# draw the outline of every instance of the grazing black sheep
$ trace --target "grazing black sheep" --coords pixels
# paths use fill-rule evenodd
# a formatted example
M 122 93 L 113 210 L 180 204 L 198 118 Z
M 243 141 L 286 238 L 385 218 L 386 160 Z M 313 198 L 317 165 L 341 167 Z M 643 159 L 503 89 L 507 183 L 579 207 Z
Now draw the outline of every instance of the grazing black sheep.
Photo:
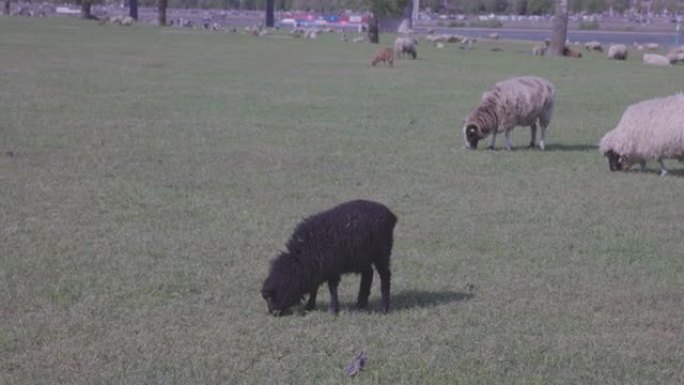
M 374 265 L 381 279 L 382 308 L 385 313 L 389 310 L 390 276 L 390 258 L 393 240 L 393 229 L 398 219 L 389 209 L 380 203 L 362 200 L 353 200 L 339 205 L 305 219 L 297 226 L 286 246 L 288 251 L 283 252 L 272 261 L 271 270 L 263 285 L 262 296 L 267 301 L 269 312 L 275 315 L 285 312 L 292 306 L 300 302 L 305 294 L 309 294 L 306 310 L 312 310 L 315 306 L 316 295 L 319 287 L 323 282 L 327 282 L 331 297 L 330 311 L 336 315 L 339 311 L 337 289 L 342 273 L 361 273 L 361 280 L 357 303 L 358 309 L 367 307 L 372 281 Z

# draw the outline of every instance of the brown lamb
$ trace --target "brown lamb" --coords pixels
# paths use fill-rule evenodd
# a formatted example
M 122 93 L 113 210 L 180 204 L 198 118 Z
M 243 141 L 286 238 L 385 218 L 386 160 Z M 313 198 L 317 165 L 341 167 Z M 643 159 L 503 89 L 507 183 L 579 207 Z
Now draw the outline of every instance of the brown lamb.
M 375 55 L 371 65 L 375 66 L 377 63 L 382 62 L 388 63 L 390 67 L 393 67 L 394 53 L 393 49 L 390 47 L 385 47 L 378 50 Z

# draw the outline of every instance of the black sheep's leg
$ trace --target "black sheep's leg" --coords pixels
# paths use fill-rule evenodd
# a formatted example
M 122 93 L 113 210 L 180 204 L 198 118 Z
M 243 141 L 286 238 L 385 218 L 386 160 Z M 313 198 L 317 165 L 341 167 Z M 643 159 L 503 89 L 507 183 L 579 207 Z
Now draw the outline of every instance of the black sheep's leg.
M 531 139 L 529 147 L 532 148 L 536 147 L 535 146 L 536 139 L 537 125 L 536 123 L 533 123 L 530 128 L 531 128 Z
M 336 315 L 339 313 L 339 303 L 337 290 L 340 279 L 339 277 L 332 279 L 328 281 L 328 285 L 330 293 L 331 299 L 330 308 L 330 312 Z
M 390 301 L 389 297 L 390 293 L 390 282 L 391 274 L 388 266 L 376 266 L 376 268 L 380 277 L 381 283 L 382 308 L 382 309 L 385 314 L 389 311 Z
M 315 305 L 317 293 L 318 288 L 314 288 L 316 289 L 313 289 L 309 297 L 308 301 L 306 305 L 305 310 L 309 311 L 315 309 Z
M 365 308 L 368 304 L 368 299 L 370 294 L 370 290 L 372 285 L 373 275 L 373 269 L 369 266 L 366 270 L 362 272 L 360 286 L 357 303 L 357 308 L 361 309 Z

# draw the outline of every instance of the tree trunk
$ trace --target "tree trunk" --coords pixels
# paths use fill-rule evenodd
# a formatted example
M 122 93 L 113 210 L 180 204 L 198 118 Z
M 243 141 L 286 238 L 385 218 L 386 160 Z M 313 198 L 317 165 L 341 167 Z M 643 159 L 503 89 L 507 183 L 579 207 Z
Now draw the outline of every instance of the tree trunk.
M 412 20 L 411 28 L 415 28 L 415 24 L 417 23 L 419 17 L 420 1 L 421 0 L 413 0 L 413 5 L 411 18 Z
M 11 5 L 10 0 L 5 0 L 4 3 L 4 14 L 6 15 L 10 15 L 11 7 Z
M 568 0 L 555 0 L 555 11 L 552 31 L 552 35 L 549 50 L 549 54 L 552 56 L 563 56 L 567 34 L 568 14 Z
M 81 3 L 81 14 L 82 18 L 86 19 L 90 19 L 89 20 L 93 18 L 93 16 L 91 12 L 91 4 L 90 0 L 82 0 Z
M 368 38 L 370 43 L 379 44 L 379 27 L 377 18 L 373 15 L 369 18 L 368 25 Z
M 275 0 L 266 0 L 266 15 L 265 26 L 268 27 L 273 27 L 274 25 L 274 16 Z
M 133 18 L 134 20 L 138 20 L 138 0 L 129 0 L 129 16 Z
M 158 7 L 158 22 L 159 26 L 163 26 L 167 25 L 166 15 L 168 0 L 159 0 Z

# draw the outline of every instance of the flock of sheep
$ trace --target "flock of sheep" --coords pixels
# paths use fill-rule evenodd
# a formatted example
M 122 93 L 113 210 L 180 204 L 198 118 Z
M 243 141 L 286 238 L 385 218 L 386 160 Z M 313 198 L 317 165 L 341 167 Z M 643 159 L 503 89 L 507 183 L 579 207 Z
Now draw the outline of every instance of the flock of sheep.
M 638 162 L 644 170 L 647 159 L 659 162 L 661 175 L 668 174 L 662 159 L 673 158 L 684 162 L 684 97 L 684 93 L 668 97 L 645 101 L 629 107 L 616 128 L 605 135 L 600 142 L 600 152 L 608 158 L 611 171 L 626 170 Z M 530 148 L 535 146 L 537 128 L 540 128 L 539 148 L 544 151 L 547 130 L 554 111 L 555 87 L 549 80 L 533 76 L 516 77 L 499 82 L 483 93 L 479 104 L 466 117 L 463 128 L 465 148 L 475 149 L 479 141 L 491 135 L 490 149 L 494 149 L 497 133 L 504 133 L 506 150 L 511 150 L 510 134 L 515 126 L 526 126 L 531 128 Z M 417 39 L 410 36 L 400 36 L 395 39 L 394 49 L 388 47 L 380 48 L 372 61 L 372 65 L 383 62 L 393 65 L 394 56 L 411 55 L 415 60 Z M 644 63 L 669 66 L 673 63 L 684 62 L 684 46 L 672 49 L 666 56 L 648 53 L 643 56 Z M 608 47 L 607 58 L 611 60 L 626 60 L 629 51 L 624 44 L 615 44 Z M 604 52 L 600 42 L 587 42 L 584 48 L 588 51 Z M 565 56 L 581 57 L 581 52 L 572 47 L 565 46 Z M 544 55 L 549 41 L 542 45 L 534 45 L 533 54 Z M 437 35 L 429 41 L 436 43 L 451 41 L 451 37 Z M 652 50 L 659 47 L 650 45 L 644 48 Z M 454 41 L 465 41 L 465 39 L 454 37 Z
M 377 202 L 357 200 L 344 203 L 305 219 L 296 227 L 284 251 L 272 261 L 269 273 L 263 284 L 261 292 L 270 313 L 277 315 L 285 314 L 308 295 L 305 309 L 314 310 L 318 288 L 326 281 L 331 296 L 330 311 L 335 314 L 339 313 L 338 286 L 342 275 L 348 273 L 362 274 L 357 303 L 359 310 L 367 307 L 375 267 L 380 277 L 382 312 L 388 312 L 390 304 L 390 258 L 393 240 L 393 230 L 398 219 L 387 207 Z M 684 161 L 684 92 L 676 95 L 639 102 L 627 108 L 616 128 L 606 133 L 600 141 L 599 151 L 607 157 L 611 171 L 627 169 L 637 163 L 644 169 L 647 160 L 656 160 L 660 165 L 661 175 L 668 174 L 663 159 L 674 158 Z M 479 104 L 469 112 L 464 122 L 463 133 L 466 148 L 475 150 L 479 141 L 491 135 L 490 149 L 494 149 L 497 133 L 505 133 L 505 149 L 511 150 L 510 134 L 515 126 L 528 126 L 531 130 L 530 147 L 535 147 L 537 128 L 542 128 L 538 147 L 544 151 L 546 135 L 554 110 L 556 88 L 549 80 L 534 76 L 522 76 L 499 81 L 482 94 Z M 378 50 L 372 62 L 374 66 L 381 61 L 393 65 L 394 55 L 411 55 L 416 58 L 415 39 L 408 37 L 398 37 L 393 47 L 383 47 Z M 608 53 L 620 57 L 627 54 L 612 46 Z M 587 49 L 601 51 L 600 45 L 589 44 Z
M 330 293 L 330 310 L 334 315 L 339 313 L 338 287 L 342 274 L 353 273 L 362 274 L 356 307 L 361 310 L 367 307 L 375 268 L 380 278 L 381 301 L 382 311 L 386 313 L 390 307 L 390 263 L 394 229 L 398 218 L 382 203 L 355 199 L 304 219 L 298 224 L 286 245 L 286 250 L 272 260 L 269 273 L 262 286 L 261 293 L 271 314 L 278 315 L 286 314 L 307 296 L 306 311 L 315 309 L 318 288 L 326 282 Z M 616 128 L 607 133 L 600 141 L 600 151 L 607 157 L 611 171 L 626 169 L 637 162 L 643 170 L 646 160 L 658 160 L 662 175 L 668 173 L 662 159 L 669 158 L 684 160 L 684 93 L 671 96 L 639 102 L 627 108 Z M 479 140 L 492 135 L 490 148 L 494 148 L 496 133 L 505 132 L 507 150 L 511 148 L 509 134 L 515 126 L 529 126 L 531 130 L 530 146 L 535 147 L 537 124 L 541 127 L 540 149 L 544 150 L 545 134 L 553 114 L 555 93 L 555 86 L 548 80 L 533 76 L 511 78 L 497 83 L 483 94 L 480 103 L 468 114 L 463 127 L 466 148 L 475 149 Z M 392 48 L 384 48 L 383 53 L 393 54 Z
M 642 101 L 627 108 L 616 128 L 607 133 L 600 141 L 599 149 L 602 154 L 608 158 L 610 171 L 627 170 L 637 162 L 644 171 L 646 161 L 653 160 L 659 162 L 661 175 L 668 174 L 663 159 L 673 158 L 684 162 L 684 92 L 671 96 Z M 466 148 L 476 149 L 478 141 L 492 135 L 490 149 L 494 148 L 497 133 L 504 133 L 506 140 L 505 148 L 510 150 L 510 132 L 516 126 L 529 126 L 531 130 L 530 147 L 534 147 L 537 127 L 541 127 L 540 149 L 544 150 L 546 131 L 553 115 L 555 87 L 548 80 L 532 76 L 511 78 L 497 83 L 482 95 L 479 105 L 470 112 L 464 122 L 463 133 Z
M 393 240 L 393 230 L 398 219 L 387 207 L 377 202 L 356 200 L 344 203 L 305 219 L 296 227 L 286 246 L 286 250 L 273 259 L 269 272 L 260 292 L 267 303 L 268 311 L 275 315 L 285 314 L 307 296 L 306 310 L 314 310 L 318 288 L 326 281 L 330 294 L 330 311 L 335 314 L 339 313 L 338 286 L 342 274 L 351 273 L 362 274 L 357 303 L 359 310 L 367 307 L 375 267 L 381 281 L 382 312 L 388 312 L 390 305 L 390 258 Z M 636 163 L 644 170 L 646 161 L 653 160 L 659 162 L 661 175 L 668 174 L 663 159 L 673 158 L 684 162 L 684 93 L 643 101 L 628 107 L 616 127 L 604 135 L 599 144 L 599 151 L 608 158 L 610 171 L 626 170 Z M 537 129 L 540 128 L 539 149 L 545 150 L 546 135 L 554 112 L 556 88 L 549 80 L 535 76 L 520 76 L 499 81 L 481 95 L 479 104 L 469 112 L 464 121 L 463 132 L 465 148 L 475 150 L 480 141 L 491 136 L 490 149 L 494 149 L 497 134 L 504 133 L 506 150 L 511 150 L 510 132 L 517 126 L 531 127 L 530 147 L 535 148 Z M 382 62 L 393 67 L 395 57 L 411 56 L 415 60 L 417 39 L 409 35 L 396 37 L 393 47 L 380 47 L 371 61 L 373 67 Z M 610 60 L 626 60 L 628 53 L 625 45 L 611 45 L 607 54 Z M 590 42 L 585 45 L 585 50 L 604 52 L 599 42 Z M 581 57 L 581 52 L 571 47 L 566 47 L 566 56 Z M 534 54 L 544 53 L 548 44 L 535 46 Z M 674 59 L 684 51 L 682 47 L 670 53 Z M 434 38 L 434 44 L 450 41 Z M 663 57 L 670 66 L 671 59 Z
M 684 63 L 684 46 L 671 49 L 666 55 L 654 53 L 644 53 L 641 61 L 645 64 L 660 66 L 670 66 L 679 63 Z M 626 60 L 629 54 L 629 50 L 626 44 L 611 44 L 608 48 L 606 56 L 608 60 Z M 536 56 L 544 56 L 548 48 L 549 42 L 548 40 L 541 44 L 535 44 L 532 49 L 532 54 Z M 603 54 L 603 46 L 598 41 L 592 41 L 584 44 L 585 50 L 589 52 L 597 51 Z M 563 52 L 564 56 L 581 58 L 582 54 L 580 50 L 570 45 L 566 45 Z M 634 48 L 639 51 L 656 51 L 661 47 L 656 43 L 650 43 L 643 45 L 634 43 Z

